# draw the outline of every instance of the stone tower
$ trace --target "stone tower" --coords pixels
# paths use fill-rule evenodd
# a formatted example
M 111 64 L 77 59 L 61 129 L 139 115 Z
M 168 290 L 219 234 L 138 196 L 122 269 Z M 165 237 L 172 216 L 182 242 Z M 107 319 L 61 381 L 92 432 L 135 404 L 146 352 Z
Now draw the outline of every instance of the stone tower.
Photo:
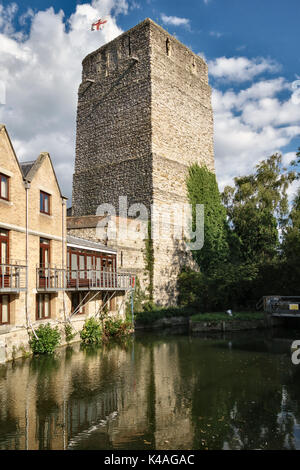
M 77 127 L 75 173 L 73 179 L 73 216 L 94 215 L 100 203 L 112 203 L 117 209 L 119 196 L 127 196 L 129 205 L 138 202 L 144 203 L 148 208 L 152 204 L 187 202 L 185 178 L 189 164 L 196 162 L 214 170 L 213 135 L 213 116 L 211 102 L 211 89 L 208 83 L 207 64 L 198 56 L 150 19 L 146 20 L 87 56 L 83 61 L 82 81 L 78 94 Z M 154 285 L 160 299 L 164 290 L 160 278 L 176 279 L 178 271 L 174 266 L 173 247 L 154 244 Z

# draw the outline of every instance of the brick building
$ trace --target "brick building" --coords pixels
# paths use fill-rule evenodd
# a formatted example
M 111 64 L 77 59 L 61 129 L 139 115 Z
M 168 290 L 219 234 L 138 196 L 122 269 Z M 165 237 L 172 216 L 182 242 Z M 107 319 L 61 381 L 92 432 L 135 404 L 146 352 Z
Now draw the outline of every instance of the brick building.
M 8 134 L 4 125 L 0 125 L 0 363 L 19 356 L 29 349 L 29 336 L 41 323 L 48 322 L 58 326 L 64 332 L 65 322 L 71 322 L 73 329 L 78 331 L 86 318 L 99 312 L 106 305 L 109 312 L 124 315 L 124 297 L 130 286 L 130 275 L 117 272 L 117 254 L 115 250 L 102 244 L 67 235 L 66 218 L 66 199 L 61 193 L 49 153 L 43 153 L 33 162 L 19 163 Z

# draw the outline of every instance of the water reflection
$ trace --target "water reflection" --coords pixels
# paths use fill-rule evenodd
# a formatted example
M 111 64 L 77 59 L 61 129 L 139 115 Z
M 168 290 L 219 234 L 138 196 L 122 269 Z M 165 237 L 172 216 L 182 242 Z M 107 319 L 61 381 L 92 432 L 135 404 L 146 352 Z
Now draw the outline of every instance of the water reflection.
M 300 335 L 293 331 L 291 335 L 279 331 L 276 335 L 266 332 L 248 332 L 206 337 L 190 337 L 186 335 L 142 334 L 125 344 L 112 344 L 99 348 L 81 348 L 79 344 L 60 350 L 56 356 L 19 360 L 0 367 L 0 449 L 230 449 L 300 449 L 300 366 L 292 365 L 290 357 L 290 343 Z

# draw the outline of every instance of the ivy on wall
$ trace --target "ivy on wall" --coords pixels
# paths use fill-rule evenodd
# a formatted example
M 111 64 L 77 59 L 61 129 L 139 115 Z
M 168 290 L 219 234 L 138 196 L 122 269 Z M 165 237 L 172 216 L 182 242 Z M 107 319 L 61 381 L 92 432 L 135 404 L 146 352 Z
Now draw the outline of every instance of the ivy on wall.
M 217 183 L 215 174 L 205 166 L 200 167 L 197 163 L 190 166 L 186 182 L 189 201 L 193 208 L 193 225 L 195 224 L 196 204 L 204 204 L 204 244 L 201 250 L 197 250 L 193 252 L 194 257 L 200 267 L 201 271 L 207 273 L 214 269 L 220 262 L 224 262 L 229 257 L 229 249 L 227 237 L 226 210 L 222 203 Z

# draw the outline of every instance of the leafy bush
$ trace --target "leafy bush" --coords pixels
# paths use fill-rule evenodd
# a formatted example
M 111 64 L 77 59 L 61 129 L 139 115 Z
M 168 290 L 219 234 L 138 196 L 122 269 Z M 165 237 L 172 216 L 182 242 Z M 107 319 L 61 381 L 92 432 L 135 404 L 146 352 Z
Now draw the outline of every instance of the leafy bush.
M 54 350 L 59 346 L 61 340 L 61 336 L 57 326 L 52 328 L 49 322 L 45 325 L 40 325 L 36 332 L 38 339 L 33 334 L 31 335 L 30 344 L 32 350 L 34 354 L 53 354 Z
M 73 332 L 72 326 L 70 324 L 66 324 L 65 327 L 65 337 L 68 344 L 76 336 L 77 332 Z
M 121 319 L 117 319 L 107 318 L 104 325 L 104 335 L 107 337 L 120 337 L 124 336 L 128 334 L 131 326 L 130 322 L 126 321 L 125 322 Z
M 85 322 L 80 334 L 81 339 L 84 344 L 97 344 L 101 343 L 102 337 L 102 328 L 100 323 L 94 318 L 90 318 L 85 321 Z

